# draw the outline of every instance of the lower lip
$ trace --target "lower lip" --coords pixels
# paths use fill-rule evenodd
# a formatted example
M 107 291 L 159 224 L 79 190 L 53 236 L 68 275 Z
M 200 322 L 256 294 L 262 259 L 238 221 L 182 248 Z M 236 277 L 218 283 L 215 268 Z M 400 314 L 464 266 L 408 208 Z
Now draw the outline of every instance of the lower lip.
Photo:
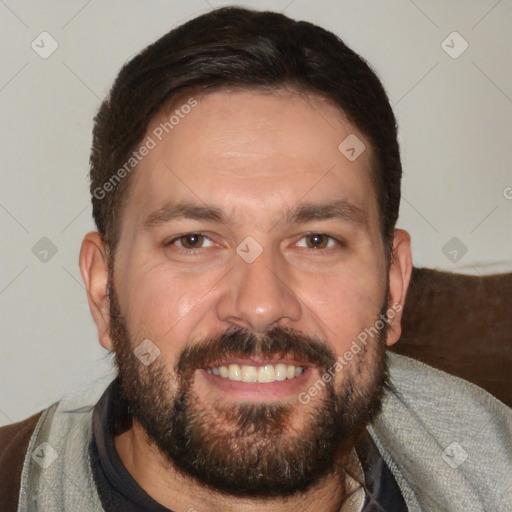
M 281 381 L 275 381 L 271 383 L 266 383 L 234 381 L 226 378 L 210 374 L 205 370 L 198 370 L 209 386 L 235 399 L 247 401 L 263 401 L 280 400 L 296 396 L 301 392 L 307 389 L 307 385 L 312 376 L 313 368 L 305 368 L 304 372 L 299 376 Z

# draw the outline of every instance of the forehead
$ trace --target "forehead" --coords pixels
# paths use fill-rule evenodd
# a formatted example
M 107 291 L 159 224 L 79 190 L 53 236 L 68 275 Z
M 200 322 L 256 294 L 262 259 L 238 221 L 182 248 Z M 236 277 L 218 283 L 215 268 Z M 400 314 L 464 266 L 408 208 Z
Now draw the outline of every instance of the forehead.
M 135 222 L 142 222 L 142 217 L 172 201 L 181 202 L 214 203 L 225 208 L 232 217 L 250 215 L 257 211 L 291 207 L 303 199 L 310 203 L 340 199 L 349 201 L 372 216 L 376 215 L 375 195 L 370 177 L 371 149 L 357 129 L 345 120 L 339 109 L 320 97 L 282 91 L 270 93 L 255 91 L 226 91 L 221 90 L 198 96 L 184 96 L 171 107 L 163 110 L 150 122 L 145 139 L 152 147 L 138 165 L 134 175 L 127 210 Z M 359 141 L 364 150 L 357 159 L 351 160 L 340 150 L 340 146 L 346 139 Z

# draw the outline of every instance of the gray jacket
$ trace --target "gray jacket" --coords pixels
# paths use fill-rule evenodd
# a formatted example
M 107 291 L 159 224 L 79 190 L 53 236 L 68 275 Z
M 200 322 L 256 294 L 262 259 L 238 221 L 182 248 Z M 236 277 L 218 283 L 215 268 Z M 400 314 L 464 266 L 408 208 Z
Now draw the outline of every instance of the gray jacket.
M 411 359 L 388 353 L 390 376 L 397 393 L 386 393 L 382 412 L 368 429 L 396 479 L 410 511 L 447 512 L 512 512 L 512 410 L 479 387 Z M 91 432 L 91 417 L 96 398 L 89 396 L 70 396 L 54 404 L 43 412 L 31 437 L 22 472 L 18 512 L 98 512 L 103 511 L 90 468 L 88 449 Z

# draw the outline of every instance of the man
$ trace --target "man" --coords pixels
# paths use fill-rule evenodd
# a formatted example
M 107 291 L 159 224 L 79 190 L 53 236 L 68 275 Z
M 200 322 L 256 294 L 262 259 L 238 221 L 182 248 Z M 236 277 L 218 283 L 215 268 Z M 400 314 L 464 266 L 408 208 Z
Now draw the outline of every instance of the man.
M 385 348 L 399 340 L 401 315 L 412 268 L 409 235 L 395 228 L 400 199 L 401 168 L 394 115 L 379 80 L 364 61 L 329 32 L 305 22 L 296 22 L 279 14 L 224 7 L 179 26 L 138 55 L 122 69 L 95 120 L 91 165 L 92 211 L 98 230 L 85 236 L 80 255 L 80 266 L 101 345 L 115 354 L 118 375 L 95 404 L 83 399 L 64 400 L 8 431 L 11 440 L 2 447 L 4 459 L 24 466 L 9 479 L 8 510 L 70 510 L 177 511 L 264 510 L 297 511 L 508 510 L 512 415 L 508 408 L 479 388 L 404 357 L 387 355 Z

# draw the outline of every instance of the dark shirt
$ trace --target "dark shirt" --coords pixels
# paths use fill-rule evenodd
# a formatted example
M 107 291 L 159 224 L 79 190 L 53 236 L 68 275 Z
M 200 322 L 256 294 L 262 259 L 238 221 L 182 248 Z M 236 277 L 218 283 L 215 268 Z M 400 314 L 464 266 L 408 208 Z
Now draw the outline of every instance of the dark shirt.
M 129 429 L 131 420 L 127 406 L 121 395 L 117 378 L 108 387 L 94 408 L 92 420 L 92 434 L 89 450 L 93 476 L 102 505 L 106 512 L 172 512 L 149 496 L 139 485 L 124 466 L 115 448 L 114 437 Z M 365 501 L 364 512 L 406 512 L 407 508 L 394 477 L 382 458 L 370 435 L 366 431 L 355 446 L 365 475 Z

